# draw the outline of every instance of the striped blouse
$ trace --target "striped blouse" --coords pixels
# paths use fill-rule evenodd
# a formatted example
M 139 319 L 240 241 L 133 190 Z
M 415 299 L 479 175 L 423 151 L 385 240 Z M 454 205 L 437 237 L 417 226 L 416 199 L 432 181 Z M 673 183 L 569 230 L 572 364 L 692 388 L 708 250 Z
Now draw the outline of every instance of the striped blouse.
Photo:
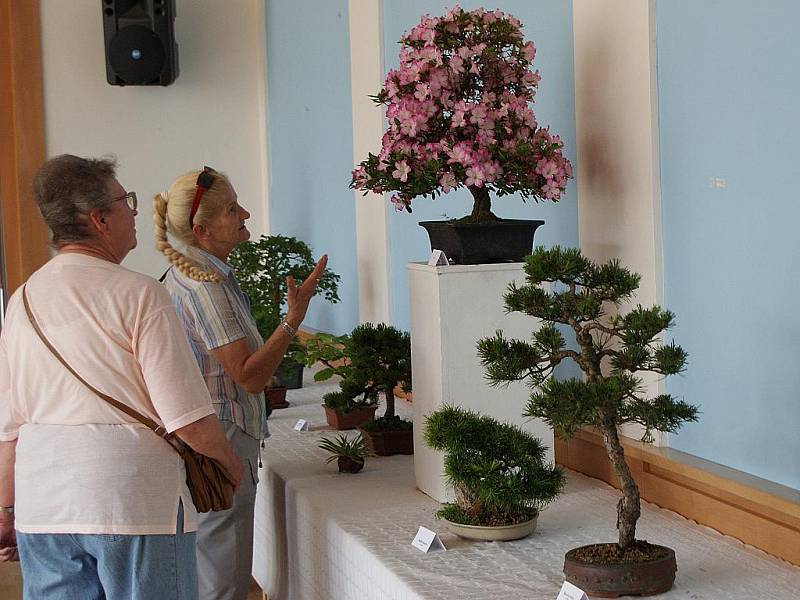
M 223 276 L 220 283 L 195 281 L 174 268 L 169 269 L 164 281 L 181 322 L 187 334 L 192 351 L 207 385 L 215 409 L 220 420 L 234 423 L 247 434 L 258 440 L 268 437 L 264 393 L 250 393 L 236 383 L 209 351 L 240 339 L 245 338 L 251 351 L 258 349 L 263 342 L 250 311 L 250 301 L 239 285 L 229 264 L 197 247 L 189 247 L 186 253 L 188 257 L 206 268 L 210 267 Z

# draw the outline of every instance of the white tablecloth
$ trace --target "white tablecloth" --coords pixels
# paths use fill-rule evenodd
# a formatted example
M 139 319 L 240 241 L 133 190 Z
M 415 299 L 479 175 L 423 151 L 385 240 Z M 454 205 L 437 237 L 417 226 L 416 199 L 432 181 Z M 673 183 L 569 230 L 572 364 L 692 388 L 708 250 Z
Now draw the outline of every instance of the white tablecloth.
M 563 581 L 563 555 L 568 549 L 584 544 L 616 540 L 615 519 L 616 491 L 602 482 L 570 472 L 565 493 L 540 515 L 537 531 L 529 538 L 513 542 L 482 543 L 465 541 L 452 535 L 433 516 L 438 504 L 414 488 L 413 456 L 372 457 L 359 475 L 339 474 L 335 464 L 324 464 L 327 454 L 315 446 L 323 435 L 334 436 L 330 431 L 297 432 L 292 429 L 298 418 L 308 419 L 312 427 L 325 425 L 319 397 L 336 385 L 307 383 L 305 388 L 288 392 L 291 408 L 275 411 L 269 422 L 272 435 L 265 447 L 256 507 L 253 576 L 272 600 L 445 600 L 498 599 L 555 600 Z M 658 598 L 669 600 L 794 600 L 800 597 L 800 569 L 656 506 L 644 503 L 637 536 L 676 550 L 679 569 L 674 589 Z M 410 545 L 420 524 L 438 532 L 449 551 L 425 554 Z M 403 402 L 398 401 L 400 413 L 410 412 Z

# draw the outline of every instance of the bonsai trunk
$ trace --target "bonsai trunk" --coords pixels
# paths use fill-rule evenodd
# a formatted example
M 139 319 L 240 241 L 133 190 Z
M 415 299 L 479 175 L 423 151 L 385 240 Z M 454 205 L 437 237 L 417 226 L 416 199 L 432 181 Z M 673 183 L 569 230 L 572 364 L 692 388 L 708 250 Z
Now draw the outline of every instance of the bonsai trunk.
M 485 187 L 469 186 L 468 188 L 472 195 L 474 200 L 472 213 L 464 219 L 471 223 L 482 223 L 498 221 L 498 217 L 491 212 L 491 200 L 489 192 Z
M 622 497 L 617 504 L 617 526 L 619 538 L 618 543 L 622 552 L 632 545 L 635 540 L 636 524 L 640 515 L 640 496 L 637 484 L 633 478 L 624 456 L 624 451 L 619 440 L 616 426 L 612 419 L 606 418 L 603 423 L 602 430 L 604 442 L 622 492 Z
M 395 416 L 395 400 L 394 396 L 393 389 L 388 389 L 383 393 L 385 393 L 386 403 L 386 410 L 384 416 L 386 418 L 391 418 Z

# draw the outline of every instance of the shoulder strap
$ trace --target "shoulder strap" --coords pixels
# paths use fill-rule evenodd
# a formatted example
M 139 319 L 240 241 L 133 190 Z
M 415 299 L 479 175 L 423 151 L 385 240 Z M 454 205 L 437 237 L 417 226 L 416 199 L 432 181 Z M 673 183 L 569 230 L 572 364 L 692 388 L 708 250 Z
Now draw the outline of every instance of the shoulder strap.
M 146 416 L 140 413 L 121 402 L 103 393 L 91 385 L 74 370 L 64 359 L 48 340 L 40 328 L 31 310 L 28 300 L 25 284 L 22 291 L 24 307 L 31 324 L 39 337 L 45 345 L 62 364 L 73 375 L 84 385 L 98 396 L 125 414 L 137 420 L 152 430 L 158 435 L 163 438 L 179 452 L 180 452 L 174 441 L 174 436 L 167 432 L 165 428 Z

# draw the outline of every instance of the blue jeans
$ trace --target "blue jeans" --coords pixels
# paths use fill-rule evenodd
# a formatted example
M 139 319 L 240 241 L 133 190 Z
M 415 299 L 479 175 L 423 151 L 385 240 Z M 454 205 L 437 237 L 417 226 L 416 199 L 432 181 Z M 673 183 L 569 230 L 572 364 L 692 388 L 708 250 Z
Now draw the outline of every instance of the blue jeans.
M 197 572 L 195 552 L 195 532 L 183 533 L 183 508 L 181 503 L 178 512 L 176 534 L 158 535 L 35 534 L 16 532 L 23 578 L 23 599 L 28 600 L 197 600 Z

